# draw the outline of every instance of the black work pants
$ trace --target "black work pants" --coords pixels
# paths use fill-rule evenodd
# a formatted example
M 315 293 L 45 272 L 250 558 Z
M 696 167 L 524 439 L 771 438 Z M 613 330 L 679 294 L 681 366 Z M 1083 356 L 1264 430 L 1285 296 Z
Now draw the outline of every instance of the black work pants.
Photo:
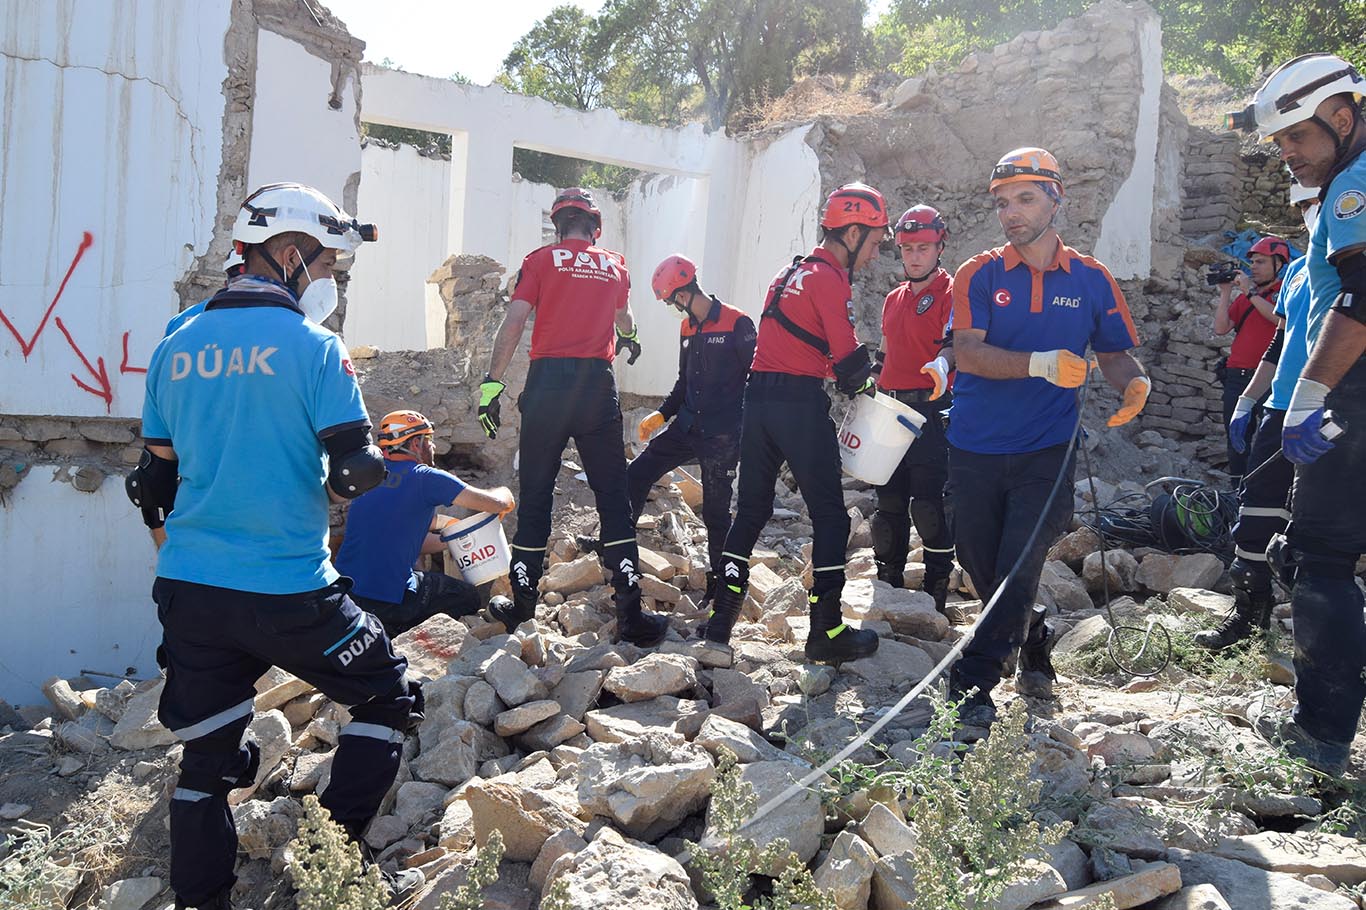
M 391 639 L 417 626 L 434 615 L 443 614 L 456 618 L 479 613 L 482 606 L 476 587 L 463 580 L 440 572 L 427 572 L 417 571 L 417 590 L 406 591 L 401 602 L 396 604 L 359 596 L 352 597 L 361 608 L 377 617 Z
M 1036 644 L 1046 640 L 1047 629 L 1041 616 L 1033 611 L 1041 570 L 1051 543 L 1068 528 L 1073 513 L 1072 480 L 1076 457 L 1068 458 L 1066 444 L 1028 453 L 991 455 L 974 453 L 950 446 L 946 502 L 959 560 L 985 604 L 1018 561 L 1019 570 L 977 630 L 952 672 L 953 689 L 960 692 L 976 686 L 985 695 L 998 683 L 1012 654 L 1024 643 Z M 1065 476 L 1050 506 L 1048 500 L 1059 473 Z M 1047 505 L 1047 511 L 1039 532 L 1030 542 L 1030 535 Z
M 1366 655 L 1366 624 L 1363 620 L 1363 597 L 1355 578 L 1356 561 L 1366 549 L 1366 409 L 1366 361 L 1358 361 L 1327 397 L 1326 406 L 1346 421 L 1346 432 L 1336 440 L 1334 448 L 1311 464 L 1296 466 L 1292 495 L 1292 522 L 1288 537 L 1300 564 L 1292 598 L 1297 703 L 1293 718 L 1310 734 L 1329 743 L 1349 744 L 1354 737 L 1366 692 L 1362 676 Z
M 820 378 L 761 372 L 752 374 L 747 385 L 741 436 L 737 510 L 724 546 L 722 580 L 731 586 L 747 584 L 749 558 L 761 532 L 774 512 L 775 485 L 784 462 L 790 467 L 808 510 L 813 529 L 814 595 L 843 589 L 850 521 L 844 505 L 836 428 L 829 413 L 831 403 Z
M 348 595 L 351 580 L 344 578 L 324 589 L 293 595 L 264 595 L 158 577 L 152 590 L 163 629 L 162 657 L 167 675 L 159 706 L 159 719 L 185 744 L 178 783 L 170 802 L 170 883 L 177 896 L 189 906 L 198 906 L 233 884 L 237 836 L 227 796 L 232 789 L 253 783 L 260 754 L 245 731 L 253 716 L 254 683 L 270 666 L 277 666 L 312 684 L 327 697 L 350 708 L 352 722 L 341 730 L 329 785 L 320 800 L 336 820 L 357 834 L 373 816 L 397 774 L 405 732 L 421 718 L 421 686 L 405 678 L 406 660 L 395 655 L 378 619 L 360 610 Z
M 715 572 L 720 571 L 722 550 L 731 524 L 731 501 L 736 468 L 740 457 L 739 434 L 703 435 L 692 428 L 682 430 L 672 423 L 666 430 L 653 438 L 639 456 L 630 462 L 627 469 L 627 481 L 633 519 L 638 521 L 646 502 L 650 487 L 665 474 L 684 464 L 699 463 L 703 490 L 702 518 L 708 534 L 709 567 Z
M 942 400 L 910 404 L 926 418 L 920 437 L 913 442 L 887 483 L 876 488 L 877 507 L 870 521 L 876 562 L 895 571 L 904 571 L 909 545 L 909 532 L 912 519 L 922 540 L 927 588 L 951 575 L 954 558 L 954 542 L 944 511 L 944 488 L 947 481 L 948 447 L 942 415 L 952 400 Z
M 519 498 L 516 530 L 512 544 L 511 580 L 516 593 L 534 600 L 544 567 L 545 551 L 550 532 L 555 482 L 565 447 L 573 439 L 595 498 L 600 521 L 603 561 L 611 575 L 618 597 L 638 593 L 638 552 L 627 487 L 622 418 L 611 364 L 603 359 L 543 358 L 532 361 L 519 403 L 522 419 L 519 446 Z
M 1269 592 L 1271 588 L 1271 575 L 1266 556 L 1266 548 L 1275 534 L 1284 532 L 1291 516 L 1288 506 L 1295 466 L 1279 455 L 1285 411 L 1267 408 L 1257 426 L 1249 449 L 1247 462 L 1248 470 L 1241 492 L 1241 502 L 1237 520 L 1233 530 L 1235 560 L 1230 572 L 1236 583 L 1249 592 Z
M 1234 449 L 1229 425 L 1237 402 L 1255 370 L 1228 367 L 1225 372 L 1222 382 L 1223 390 L 1223 424 L 1226 437 L 1226 446 L 1228 462 L 1227 471 L 1231 476 L 1240 477 L 1246 473 L 1249 461 L 1249 453 L 1248 446 L 1261 416 L 1261 404 L 1254 406 L 1253 413 L 1243 440 L 1244 451 L 1240 453 Z

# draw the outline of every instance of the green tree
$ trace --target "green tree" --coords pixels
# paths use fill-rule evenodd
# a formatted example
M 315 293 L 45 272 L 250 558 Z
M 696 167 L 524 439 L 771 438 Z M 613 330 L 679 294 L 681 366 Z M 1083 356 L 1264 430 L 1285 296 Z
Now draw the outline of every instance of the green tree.
M 602 59 L 597 21 L 577 6 L 566 4 L 555 8 L 516 43 L 503 62 L 503 70 L 495 81 L 512 91 L 544 98 L 565 106 L 586 110 L 599 106 L 607 67 Z

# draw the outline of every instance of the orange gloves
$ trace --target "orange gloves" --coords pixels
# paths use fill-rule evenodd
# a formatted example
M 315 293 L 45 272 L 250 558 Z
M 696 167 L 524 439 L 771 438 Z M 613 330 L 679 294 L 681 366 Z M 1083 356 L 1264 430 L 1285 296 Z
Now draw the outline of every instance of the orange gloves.
M 942 396 L 947 388 L 948 374 L 950 369 L 945 358 L 941 355 L 933 360 L 924 364 L 920 370 L 922 374 L 930 375 L 934 382 L 934 388 L 929 400 L 935 400 Z
M 666 419 L 660 412 L 654 411 L 645 417 L 638 425 L 638 438 L 643 443 L 648 441 L 652 434 L 664 426 Z
M 1124 390 L 1122 404 L 1118 411 L 1109 418 L 1106 424 L 1110 427 L 1116 427 L 1126 424 L 1141 412 L 1145 405 L 1149 395 L 1151 383 L 1147 377 L 1141 376 L 1131 379 Z
M 1029 376 L 1041 378 L 1055 385 L 1065 388 L 1075 388 L 1081 386 L 1085 381 L 1089 364 L 1087 360 L 1064 349 L 1031 353 L 1029 365 Z

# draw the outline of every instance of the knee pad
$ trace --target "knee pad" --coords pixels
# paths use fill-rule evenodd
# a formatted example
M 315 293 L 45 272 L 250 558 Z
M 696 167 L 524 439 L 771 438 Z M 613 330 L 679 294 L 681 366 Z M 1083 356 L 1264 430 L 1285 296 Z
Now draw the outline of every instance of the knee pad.
M 918 498 L 912 502 L 911 513 L 916 528 L 922 540 L 928 545 L 938 544 L 940 549 L 952 547 L 952 540 L 944 517 L 942 500 L 935 500 Z
M 879 510 L 874 512 L 870 522 L 870 527 L 874 551 L 880 556 L 895 558 L 899 556 L 904 558 L 909 546 L 910 517 L 905 515 L 896 515 Z
M 387 693 L 350 708 L 352 723 L 343 728 L 342 735 L 354 735 L 400 741 L 405 733 L 415 728 L 424 718 L 425 699 L 419 682 L 405 676 L 396 686 Z
M 248 786 L 253 783 L 260 767 L 260 749 L 254 737 L 249 732 L 232 739 L 214 734 L 186 742 L 178 782 L 178 792 L 188 791 L 211 796 L 222 796 L 234 789 Z

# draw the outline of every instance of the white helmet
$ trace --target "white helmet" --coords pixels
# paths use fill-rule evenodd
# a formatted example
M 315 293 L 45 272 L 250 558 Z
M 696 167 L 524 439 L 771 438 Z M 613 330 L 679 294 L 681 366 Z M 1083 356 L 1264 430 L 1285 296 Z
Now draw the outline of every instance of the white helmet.
M 1294 58 L 1274 71 L 1255 95 L 1252 103 L 1242 111 L 1225 115 L 1225 126 L 1249 131 L 1255 128 L 1263 141 L 1269 140 L 1273 134 L 1305 120 L 1315 119 L 1315 112 L 1322 102 L 1336 94 L 1351 93 L 1359 97 L 1366 92 L 1366 81 L 1353 65 L 1337 55 L 1326 53 L 1311 53 Z
M 231 277 L 234 273 L 235 268 L 239 270 L 245 265 L 244 257 L 233 247 L 230 251 L 223 264 L 223 271 Z
M 1315 187 L 1305 187 L 1296 181 L 1291 183 L 1289 194 L 1289 202 L 1291 206 L 1295 206 L 1302 202 L 1313 200 L 1317 202 L 1319 195 L 1319 189 Z
M 352 256 L 362 241 L 376 241 L 377 230 L 374 224 L 362 224 L 342 210 L 318 190 L 298 183 L 274 183 L 260 187 L 244 200 L 233 225 L 232 236 L 235 245 L 248 246 L 262 243 L 272 237 L 285 232 L 301 232 L 315 239 L 325 248 L 337 250 L 341 258 Z

